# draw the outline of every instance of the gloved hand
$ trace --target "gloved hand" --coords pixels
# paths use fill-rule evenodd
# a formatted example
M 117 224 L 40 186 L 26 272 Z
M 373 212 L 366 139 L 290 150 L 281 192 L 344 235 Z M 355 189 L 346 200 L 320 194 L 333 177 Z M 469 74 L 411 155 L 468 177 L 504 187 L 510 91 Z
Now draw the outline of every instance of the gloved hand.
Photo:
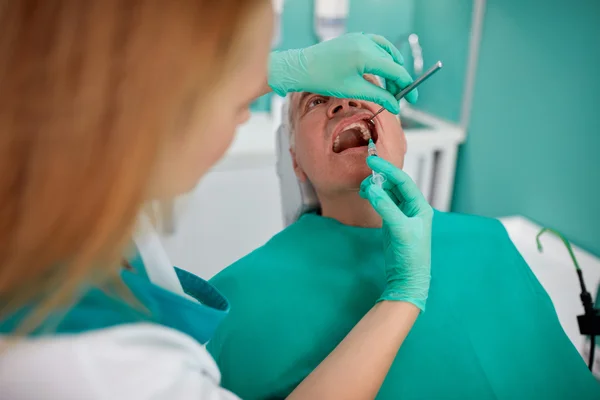
M 431 241 L 433 210 L 410 177 L 404 172 L 387 161 L 378 157 L 372 156 L 367 158 L 367 163 L 372 170 L 384 174 L 387 179 L 382 188 L 372 184 L 369 176 L 362 182 L 360 192 L 361 197 L 368 199 L 383 220 L 384 253 L 387 283 L 380 300 L 404 301 L 412 303 L 424 312 L 430 284 L 431 252 Z
M 398 50 L 387 40 L 381 36 L 358 33 L 351 33 L 304 49 L 292 50 L 271 53 L 269 64 L 269 86 L 282 97 L 289 92 L 311 92 L 326 96 L 357 99 L 375 102 L 383 106 L 389 111 L 396 114 L 399 112 L 399 103 L 393 96 L 414 81 L 403 66 L 403 59 Z M 386 90 L 364 79 L 364 74 L 378 75 L 386 80 Z M 413 103 L 417 100 L 418 94 L 416 89 L 406 96 L 407 101 Z

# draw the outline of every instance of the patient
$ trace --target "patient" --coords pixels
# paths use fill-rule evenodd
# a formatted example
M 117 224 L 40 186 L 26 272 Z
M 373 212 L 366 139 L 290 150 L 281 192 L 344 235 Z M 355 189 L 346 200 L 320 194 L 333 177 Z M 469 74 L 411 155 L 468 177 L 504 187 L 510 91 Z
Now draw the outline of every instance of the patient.
M 407 145 L 399 119 L 387 112 L 382 113 L 371 127 L 365 120 L 380 107 L 370 102 L 330 98 L 308 93 L 292 94 L 290 107 L 291 149 L 295 172 L 299 180 L 312 182 L 321 205 L 321 212 L 305 215 L 261 247 L 218 274 L 211 282 L 231 301 L 231 313 L 208 346 L 222 371 L 223 385 L 246 399 L 285 398 L 335 347 L 372 306 L 381 294 L 385 283 L 381 220 L 367 201 L 359 197 L 359 184 L 370 172 L 365 163 L 367 139 L 374 138 L 380 156 L 402 168 Z M 561 328 L 550 299 L 511 242 L 501 224 L 493 219 L 436 212 L 433 223 L 431 285 L 427 305 L 400 350 L 378 395 L 378 399 L 533 399 L 600 398 L 599 386 Z

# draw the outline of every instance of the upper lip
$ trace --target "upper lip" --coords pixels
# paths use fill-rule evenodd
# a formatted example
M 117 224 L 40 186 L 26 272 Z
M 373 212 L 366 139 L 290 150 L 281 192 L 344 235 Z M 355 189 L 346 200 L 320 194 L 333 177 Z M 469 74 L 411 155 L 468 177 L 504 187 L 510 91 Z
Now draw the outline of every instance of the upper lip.
M 359 113 L 345 118 L 340 121 L 334 129 L 331 139 L 333 143 L 337 137 L 345 128 L 353 123 L 363 120 L 368 120 L 372 117 L 372 113 Z

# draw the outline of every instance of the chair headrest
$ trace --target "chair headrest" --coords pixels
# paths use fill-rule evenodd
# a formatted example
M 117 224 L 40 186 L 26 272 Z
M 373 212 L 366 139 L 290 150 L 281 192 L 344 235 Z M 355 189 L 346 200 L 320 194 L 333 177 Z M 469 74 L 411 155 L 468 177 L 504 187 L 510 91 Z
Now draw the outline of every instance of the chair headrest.
M 314 189 L 310 182 L 300 182 L 297 177 L 294 171 L 290 150 L 290 137 L 291 129 L 289 115 L 289 94 L 283 102 L 281 113 L 281 125 L 278 127 L 276 135 L 276 168 L 280 183 L 280 189 L 283 215 L 285 226 L 289 225 L 296 221 L 299 217 L 305 213 L 315 211 L 319 209 L 320 205 Z

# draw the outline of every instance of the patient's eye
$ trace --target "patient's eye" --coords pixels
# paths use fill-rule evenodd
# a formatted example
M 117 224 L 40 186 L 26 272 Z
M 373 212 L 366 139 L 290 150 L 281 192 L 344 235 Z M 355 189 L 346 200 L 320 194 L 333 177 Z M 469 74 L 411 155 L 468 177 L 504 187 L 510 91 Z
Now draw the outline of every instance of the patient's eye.
M 308 101 L 307 105 L 307 109 L 310 109 L 320 104 L 322 104 L 326 102 L 326 100 L 324 97 L 318 96 L 319 97 L 315 97 Z

